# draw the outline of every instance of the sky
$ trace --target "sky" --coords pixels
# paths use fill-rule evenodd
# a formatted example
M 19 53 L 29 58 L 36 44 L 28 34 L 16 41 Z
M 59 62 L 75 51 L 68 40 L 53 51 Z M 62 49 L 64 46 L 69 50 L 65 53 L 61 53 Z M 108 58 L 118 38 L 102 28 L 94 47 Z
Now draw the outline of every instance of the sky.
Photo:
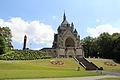
M 73 22 L 75 27 L 77 30 L 81 38 L 82 39 L 88 36 L 96 37 L 100 35 L 99 34 L 103 32 L 107 32 L 111 34 L 116 32 L 120 32 L 120 0 L 0 0 L 0 26 L 2 27 L 7 26 L 11 29 L 13 37 L 12 38 L 12 43 L 15 49 L 22 49 L 23 47 L 23 43 L 24 35 L 27 35 L 27 47 L 33 49 L 40 49 L 46 47 L 51 47 L 54 37 L 54 33 L 57 33 L 57 29 L 58 27 L 61 23 L 63 19 L 63 15 L 65 11 L 67 19 L 67 20 L 69 23 Z

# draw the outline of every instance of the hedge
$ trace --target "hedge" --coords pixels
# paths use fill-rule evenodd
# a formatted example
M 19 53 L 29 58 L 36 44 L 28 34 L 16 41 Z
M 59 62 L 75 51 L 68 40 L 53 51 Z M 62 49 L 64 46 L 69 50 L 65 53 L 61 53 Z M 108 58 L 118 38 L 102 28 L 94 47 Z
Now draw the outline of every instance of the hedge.
M 46 54 L 47 53 L 44 53 L 38 50 L 13 50 L 9 52 L 8 52 L 5 54 L 0 55 L 0 60 L 29 60 L 42 59 L 47 59 L 51 58 L 51 56 Z

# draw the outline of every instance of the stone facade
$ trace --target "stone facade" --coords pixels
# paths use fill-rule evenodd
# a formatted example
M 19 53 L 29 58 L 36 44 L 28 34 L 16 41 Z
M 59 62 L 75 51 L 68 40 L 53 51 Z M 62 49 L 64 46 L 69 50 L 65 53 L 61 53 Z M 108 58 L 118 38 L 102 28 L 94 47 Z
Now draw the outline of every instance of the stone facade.
M 78 35 L 78 33 L 76 29 L 74 28 L 74 24 L 73 23 L 69 24 L 66 18 L 66 16 L 64 12 L 63 20 L 61 24 L 59 26 L 57 30 L 57 34 L 54 34 L 54 39 L 52 47 L 53 51 L 54 49 L 54 54 L 56 54 L 56 57 L 70 57 L 79 56 L 83 56 L 83 52 L 82 47 L 80 43 L 80 35 Z

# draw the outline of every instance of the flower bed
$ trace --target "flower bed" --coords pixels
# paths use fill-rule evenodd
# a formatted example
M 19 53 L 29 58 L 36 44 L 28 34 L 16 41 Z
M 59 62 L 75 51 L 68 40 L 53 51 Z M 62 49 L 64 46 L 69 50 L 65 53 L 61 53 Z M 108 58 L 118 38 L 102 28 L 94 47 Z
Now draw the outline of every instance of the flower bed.
M 117 66 L 117 64 L 110 62 L 104 62 L 105 65 L 110 66 Z
M 64 61 L 62 60 L 50 60 L 50 63 L 56 65 L 63 65 L 64 63 Z

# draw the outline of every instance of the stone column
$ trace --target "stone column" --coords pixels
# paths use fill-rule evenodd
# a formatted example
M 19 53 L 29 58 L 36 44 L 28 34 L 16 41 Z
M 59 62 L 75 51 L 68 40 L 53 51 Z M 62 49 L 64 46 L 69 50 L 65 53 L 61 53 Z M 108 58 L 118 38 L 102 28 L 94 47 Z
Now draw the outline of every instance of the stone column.
M 23 49 L 24 51 L 26 48 L 27 36 L 25 34 L 24 38 Z

